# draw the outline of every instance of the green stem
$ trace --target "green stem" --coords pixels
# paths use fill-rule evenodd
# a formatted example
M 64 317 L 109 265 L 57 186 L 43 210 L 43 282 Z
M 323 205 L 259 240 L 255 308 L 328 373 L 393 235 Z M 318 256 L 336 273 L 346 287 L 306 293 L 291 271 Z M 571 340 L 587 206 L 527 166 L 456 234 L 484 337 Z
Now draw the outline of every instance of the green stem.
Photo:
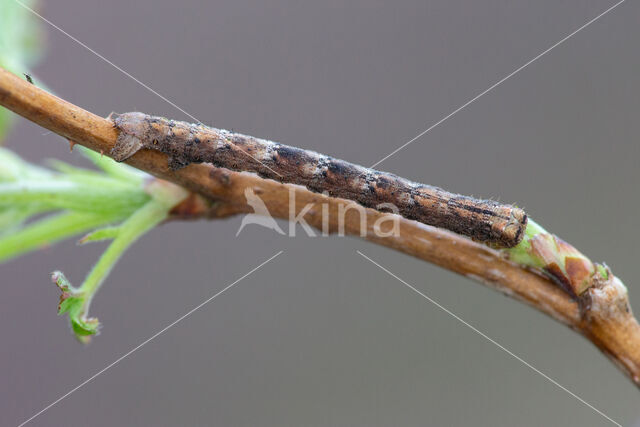
M 156 200 L 152 200 L 147 203 L 130 217 L 119 227 L 118 234 L 99 260 L 94 266 L 77 292 L 85 294 L 84 314 L 88 313 L 89 307 L 92 299 L 106 277 L 111 271 L 116 263 L 127 249 L 132 244 L 148 231 L 166 219 L 168 215 L 168 208 L 166 204 Z

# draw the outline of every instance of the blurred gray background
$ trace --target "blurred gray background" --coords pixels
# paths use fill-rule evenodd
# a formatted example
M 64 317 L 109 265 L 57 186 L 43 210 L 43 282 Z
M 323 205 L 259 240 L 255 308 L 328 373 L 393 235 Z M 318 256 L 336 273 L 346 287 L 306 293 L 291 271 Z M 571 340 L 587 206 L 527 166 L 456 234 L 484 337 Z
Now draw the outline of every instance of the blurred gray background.
M 77 343 L 56 311 L 58 291 L 49 281 L 49 272 L 59 268 L 78 284 L 105 247 L 99 244 L 80 248 L 70 241 L 1 265 L 3 292 L 0 304 L 0 425 L 18 424 L 280 250 L 285 253 L 34 420 L 33 426 L 565 426 L 603 426 L 612 424 L 355 253 L 362 251 L 622 424 L 640 425 L 639 391 L 589 342 L 538 312 L 471 281 L 405 255 L 352 238 L 308 238 L 300 228 L 295 239 L 250 225 L 236 238 L 240 217 L 222 221 L 168 224 L 147 235 L 129 251 L 97 295 L 91 311 L 104 323 L 102 333 L 87 348 Z M 205 123 L 316 150 L 368 166 L 611 6 L 613 1 L 320 1 L 58 1 L 44 4 L 43 15 Z M 640 311 L 638 210 L 640 99 L 639 3 L 628 1 L 379 166 L 383 170 L 461 193 L 519 203 L 532 217 L 598 261 L 606 261 L 630 289 L 632 303 Z M 47 56 L 35 73 L 57 94 L 100 115 L 135 110 L 181 119 L 188 117 L 49 26 Z M 61 139 L 20 118 L 6 144 L 31 161 L 53 158 L 84 164 Z

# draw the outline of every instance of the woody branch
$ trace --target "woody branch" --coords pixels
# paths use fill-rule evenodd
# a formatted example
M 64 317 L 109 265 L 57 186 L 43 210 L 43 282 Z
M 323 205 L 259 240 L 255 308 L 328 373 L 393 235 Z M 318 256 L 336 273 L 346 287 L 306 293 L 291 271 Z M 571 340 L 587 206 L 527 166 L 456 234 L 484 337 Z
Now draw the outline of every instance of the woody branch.
M 635 384 L 640 385 L 640 327 L 631 311 L 624 285 L 610 272 L 595 275 L 593 282 L 576 300 L 546 276 L 508 260 L 501 252 L 451 232 L 402 218 L 398 220 L 401 233 L 382 237 L 372 229 L 387 214 L 371 209 L 363 209 L 367 221 L 361 221 L 359 210 L 347 208 L 355 202 L 312 192 L 302 187 L 284 184 L 248 173 L 234 172 L 207 164 L 193 164 L 176 171 L 169 169 L 166 154 L 150 150 L 141 150 L 127 160 L 128 164 L 162 179 L 175 183 L 191 191 L 191 195 L 172 210 L 175 218 L 218 218 L 251 211 L 244 196 L 245 189 L 250 188 L 258 194 L 274 217 L 289 219 L 289 201 L 293 204 L 296 215 L 310 204 L 319 208 L 307 210 L 304 219 L 312 226 L 323 230 L 323 214 L 319 211 L 322 204 L 328 206 L 328 225 L 330 232 L 338 229 L 339 212 L 344 213 L 343 227 L 346 234 L 355 235 L 427 261 L 482 283 L 525 303 L 550 316 L 586 337 L 608 356 Z M 0 68 L 0 104 L 22 116 L 68 139 L 98 152 L 108 154 L 116 143 L 118 132 L 111 122 L 46 92 Z M 289 197 L 295 196 L 295 204 Z

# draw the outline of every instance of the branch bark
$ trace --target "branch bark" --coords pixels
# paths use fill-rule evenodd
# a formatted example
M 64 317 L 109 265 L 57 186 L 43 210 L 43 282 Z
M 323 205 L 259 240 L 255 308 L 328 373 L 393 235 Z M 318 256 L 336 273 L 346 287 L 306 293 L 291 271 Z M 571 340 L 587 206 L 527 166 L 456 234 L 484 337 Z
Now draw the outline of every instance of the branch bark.
M 296 185 L 284 184 L 249 173 L 234 172 L 207 164 L 193 164 L 176 171 L 170 170 L 166 155 L 157 151 L 141 150 L 127 160 L 127 164 L 184 187 L 194 193 L 173 211 L 177 218 L 219 218 L 253 211 L 246 203 L 245 190 L 249 188 L 259 195 L 273 217 L 290 219 L 289 205 L 294 206 L 294 215 L 298 215 L 309 204 L 314 206 L 302 217 L 311 225 L 319 229 L 328 226 L 330 232 L 337 232 L 339 216 L 344 216 L 344 232 L 425 260 L 484 284 L 525 303 L 550 316 L 589 339 L 613 361 L 636 385 L 640 385 L 640 327 L 630 309 L 625 286 L 612 274 L 599 275 L 597 283 L 575 301 L 547 277 L 509 261 L 498 251 L 451 232 L 402 218 L 399 218 L 400 236 L 381 237 L 372 230 L 377 221 L 384 219 L 387 214 L 371 209 L 364 209 L 367 221 L 361 221 L 359 210 L 350 208 L 355 202 L 315 193 Z M 0 104 L 22 116 L 68 139 L 98 152 L 109 153 L 116 143 L 118 132 L 111 121 L 96 115 L 46 92 L 0 68 Z

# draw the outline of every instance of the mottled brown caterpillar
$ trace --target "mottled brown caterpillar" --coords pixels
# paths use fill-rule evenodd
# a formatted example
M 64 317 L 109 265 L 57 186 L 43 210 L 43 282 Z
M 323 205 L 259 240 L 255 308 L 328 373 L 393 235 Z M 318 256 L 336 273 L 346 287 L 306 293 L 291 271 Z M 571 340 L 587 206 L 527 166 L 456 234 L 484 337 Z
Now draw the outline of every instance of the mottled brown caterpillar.
M 522 240 L 528 217 L 522 209 L 490 200 L 479 200 L 466 196 L 450 193 L 437 187 L 412 182 L 392 174 L 367 168 L 314 152 L 203 125 L 165 119 L 137 112 L 111 116 L 115 126 L 120 132 L 111 154 L 116 161 L 124 161 L 143 148 L 156 150 L 169 155 L 169 166 L 175 170 L 186 166 L 191 163 L 209 163 L 215 166 L 238 171 L 254 172 L 263 177 L 286 183 L 302 185 L 315 192 L 326 192 L 332 196 L 353 200 L 366 207 L 377 209 L 380 204 L 387 203 L 395 205 L 403 217 L 452 231 L 492 245 L 512 248 Z

